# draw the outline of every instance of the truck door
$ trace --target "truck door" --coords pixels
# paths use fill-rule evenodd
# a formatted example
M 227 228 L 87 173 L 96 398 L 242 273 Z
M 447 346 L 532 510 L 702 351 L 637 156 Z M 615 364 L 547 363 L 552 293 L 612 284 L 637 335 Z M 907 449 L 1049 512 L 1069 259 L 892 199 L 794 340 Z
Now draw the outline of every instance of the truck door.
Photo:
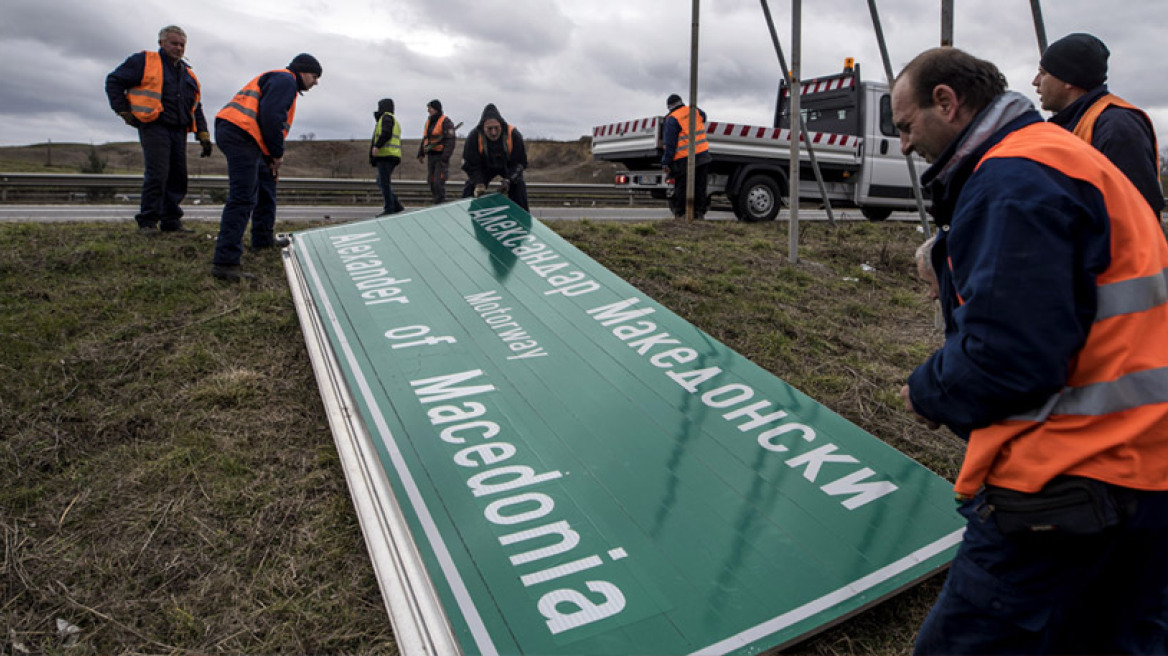
M 890 95 L 884 85 L 865 85 L 864 96 L 864 132 L 863 161 L 860 181 L 856 188 L 856 204 L 861 207 L 870 206 L 903 209 L 915 209 L 915 200 L 908 165 L 900 150 L 899 133 L 894 126 L 892 119 Z M 918 177 L 927 169 L 927 163 L 914 153 L 914 160 Z

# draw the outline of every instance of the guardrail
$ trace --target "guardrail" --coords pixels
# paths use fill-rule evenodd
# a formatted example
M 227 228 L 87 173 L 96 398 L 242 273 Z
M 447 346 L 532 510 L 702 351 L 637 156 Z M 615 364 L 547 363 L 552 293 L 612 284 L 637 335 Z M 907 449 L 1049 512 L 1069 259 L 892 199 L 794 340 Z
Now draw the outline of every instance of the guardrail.
M 142 177 L 138 175 L 0 173 L 0 203 L 32 203 L 137 202 L 141 189 Z M 279 202 L 287 204 L 317 204 L 378 205 L 383 201 L 375 179 L 281 178 L 278 187 Z M 652 199 L 646 191 L 616 188 L 612 185 L 527 182 L 529 198 L 532 205 L 556 204 L 610 206 L 660 205 L 661 201 Z M 227 176 L 190 176 L 187 198 L 211 202 L 222 202 L 226 197 L 228 182 Z M 427 182 L 415 180 L 393 180 L 394 192 L 407 204 L 419 204 L 430 200 L 430 191 Z M 447 198 L 461 197 L 464 181 L 448 181 Z

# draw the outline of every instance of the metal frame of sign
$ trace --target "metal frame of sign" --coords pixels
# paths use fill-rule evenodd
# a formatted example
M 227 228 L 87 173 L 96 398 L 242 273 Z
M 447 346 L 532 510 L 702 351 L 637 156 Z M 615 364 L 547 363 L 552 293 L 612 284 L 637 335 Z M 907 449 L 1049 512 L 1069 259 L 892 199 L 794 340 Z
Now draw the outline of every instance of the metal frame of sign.
M 946 567 L 961 539 L 963 522 L 953 509 L 949 484 L 709 337 L 609 272 L 501 196 L 488 196 L 395 216 L 299 232 L 283 255 L 286 273 L 353 501 L 400 649 L 404 654 L 647 653 L 749 654 L 789 645 L 848 617 Z

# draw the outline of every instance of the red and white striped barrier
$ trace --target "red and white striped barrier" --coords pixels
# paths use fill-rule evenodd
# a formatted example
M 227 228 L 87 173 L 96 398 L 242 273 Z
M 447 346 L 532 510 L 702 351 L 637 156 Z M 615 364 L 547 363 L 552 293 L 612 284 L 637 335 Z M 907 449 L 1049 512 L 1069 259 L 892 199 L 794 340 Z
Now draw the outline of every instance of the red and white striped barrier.
M 786 142 L 790 141 L 791 133 L 790 129 L 764 127 L 718 122 L 710 122 L 706 128 L 708 135 L 757 140 L 766 140 Z M 857 147 L 860 143 L 860 138 L 855 136 L 821 132 L 808 132 L 811 143 L 818 145 L 849 147 Z
M 620 136 L 632 132 L 650 132 L 655 130 L 660 117 L 656 116 L 629 121 L 620 122 L 599 126 L 593 127 L 593 138 L 598 138 Z

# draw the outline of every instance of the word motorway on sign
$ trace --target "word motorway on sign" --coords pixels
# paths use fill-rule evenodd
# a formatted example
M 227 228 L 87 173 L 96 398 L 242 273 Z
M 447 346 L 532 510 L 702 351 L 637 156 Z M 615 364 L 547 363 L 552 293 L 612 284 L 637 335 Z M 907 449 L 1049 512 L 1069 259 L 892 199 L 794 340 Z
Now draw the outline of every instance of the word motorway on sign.
M 298 232 L 285 255 L 285 265 L 348 483 L 402 653 L 527 654 L 750 654 L 793 643 L 944 568 L 956 550 L 963 529 L 947 482 L 705 334 L 587 257 L 505 198 L 491 195 L 395 216 Z

